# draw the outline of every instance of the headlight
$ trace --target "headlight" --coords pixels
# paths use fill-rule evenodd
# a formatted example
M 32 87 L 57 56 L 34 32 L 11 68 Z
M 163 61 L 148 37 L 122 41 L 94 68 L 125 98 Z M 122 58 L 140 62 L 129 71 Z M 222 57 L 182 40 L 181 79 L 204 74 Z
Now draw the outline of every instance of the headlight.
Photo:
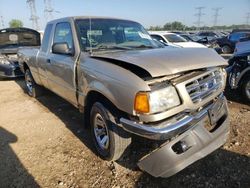
M 168 86 L 168 87 L 160 89 L 155 91 L 149 92 L 140 92 L 136 95 L 134 108 L 137 113 L 155 113 L 167 110 L 176 106 L 180 105 L 180 100 L 176 90 L 173 86 Z
M 0 57 L 0 64 L 5 64 L 9 65 L 10 63 L 7 59 L 3 58 Z

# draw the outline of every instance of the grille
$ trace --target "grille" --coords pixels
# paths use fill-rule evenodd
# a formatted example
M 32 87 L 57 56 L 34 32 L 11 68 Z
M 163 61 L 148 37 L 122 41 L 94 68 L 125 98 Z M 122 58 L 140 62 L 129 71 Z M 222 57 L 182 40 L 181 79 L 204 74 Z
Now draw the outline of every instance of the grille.
M 218 70 L 214 70 L 216 71 L 210 72 L 210 73 L 190 82 L 186 84 L 186 89 L 189 94 L 191 99 L 193 102 L 194 103 L 198 103 L 208 97 L 222 87 L 222 75 L 220 71 Z

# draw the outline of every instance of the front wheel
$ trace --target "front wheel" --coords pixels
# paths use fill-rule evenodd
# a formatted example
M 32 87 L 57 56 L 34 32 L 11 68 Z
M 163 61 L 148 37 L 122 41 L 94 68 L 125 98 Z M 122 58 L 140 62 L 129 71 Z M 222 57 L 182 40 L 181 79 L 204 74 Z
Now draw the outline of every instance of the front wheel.
M 29 96 L 33 97 L 37 97 L 41 95 L 42 93 L 42 89 L 39 85 L 38 86 L 35 82 L 29 69 L 28 68 L 25 72 L 25 83 L 27 92 Z
M 245 99 L 249 102 L 250 102 L 250 77 L 245 77 L 247 78 L 242 78 L 244 79 L 242 83 L 242 88 L 241 86 L 242 93 Z
M 115 118 L 113 114 L 101 103 L 97 102 L 93 104 L 90 115 L 91 130 L 91 134 L 94 142 L 95 147 L 98 153 L 103 159 L 110 160 L 116 160 L 120 158 L 131 143 L 131 138 L 128 133 L 118 126 L 115 122 Z

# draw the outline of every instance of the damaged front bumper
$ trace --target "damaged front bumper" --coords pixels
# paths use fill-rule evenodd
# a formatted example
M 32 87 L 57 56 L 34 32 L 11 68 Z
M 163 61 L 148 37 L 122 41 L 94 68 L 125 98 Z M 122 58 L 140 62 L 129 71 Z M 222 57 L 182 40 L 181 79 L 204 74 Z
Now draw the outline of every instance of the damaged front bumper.
M 196 161 L 204 157 L 218 148 L 225 143 L 229 134 L 229 122 L 227 102 L 224 96 L 220 95 L 216 101 L 202 110 L 197 115 L 185 117 L 174 124 L 172 124 L 158 130 L 154 128 L 143 125 L 137 124 L 131 124 L 123 119 L 120 119 L 124 129 L 130 132 L 135 131 L 134 133 L 141 136 L 157 140 L 161 140 L 167 138 L 175 138 L 168 142 L 167 142 L 149 154 L 145 156 L 138 162 L 138 166 L 144 171 L 156 177 L 170 177 Z

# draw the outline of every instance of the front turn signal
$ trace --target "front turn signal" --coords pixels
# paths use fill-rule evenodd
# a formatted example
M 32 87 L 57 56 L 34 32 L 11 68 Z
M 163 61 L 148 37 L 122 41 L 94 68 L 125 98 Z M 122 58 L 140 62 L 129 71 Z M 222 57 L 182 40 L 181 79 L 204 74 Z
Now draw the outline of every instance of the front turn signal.
M 148 93 L 144 92 L 138 92 L 136 95 L 134 105 L 134 110 L 138 113 L 148 113 L 150 112 L 149 101 L 149 97 Z

